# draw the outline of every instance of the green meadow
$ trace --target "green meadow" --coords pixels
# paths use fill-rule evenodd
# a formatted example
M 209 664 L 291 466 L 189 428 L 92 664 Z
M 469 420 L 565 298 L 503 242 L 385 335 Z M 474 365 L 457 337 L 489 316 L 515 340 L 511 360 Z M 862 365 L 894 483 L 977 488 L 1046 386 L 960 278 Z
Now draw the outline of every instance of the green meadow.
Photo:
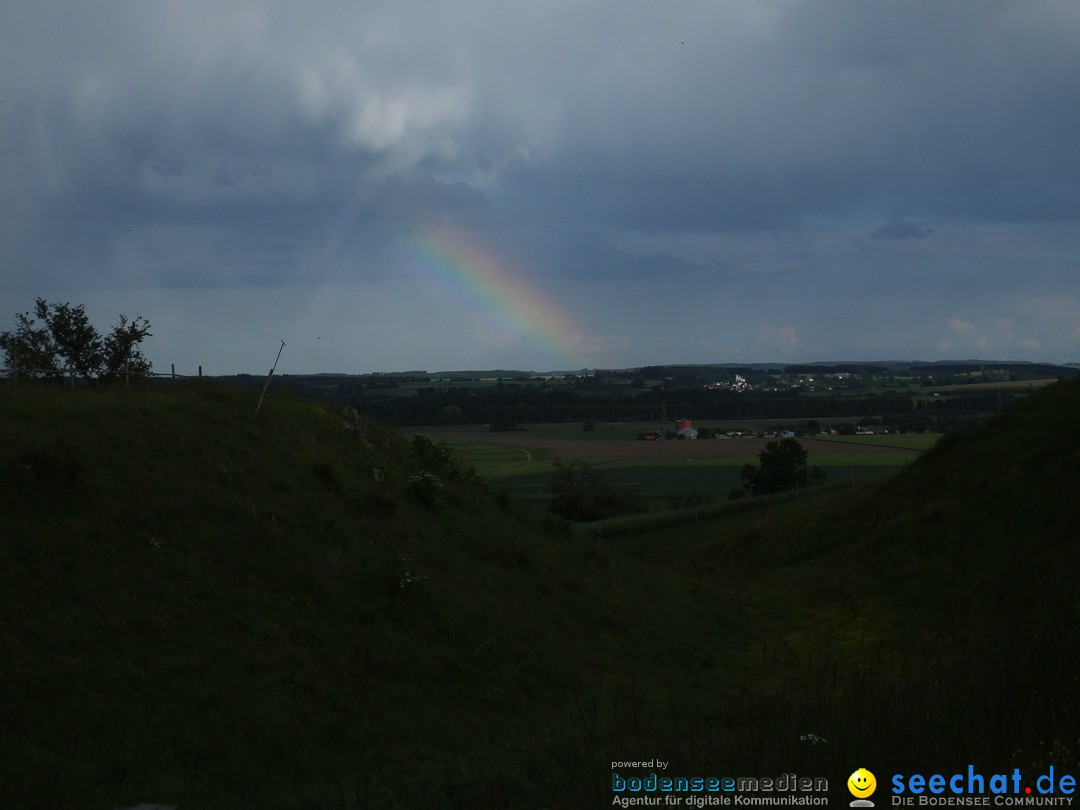
M 814 438 L 824 441 L 840 442 L 860 446 L 879 446 L 920 451 L 929 449 L 941 438 L 941 434 L 935 433 L 915 433 L 903 434 L 894 433 L 878 435 L 823 435 Z
M 473 449 L 416 440 L 362 418 L 359 431 L 345 429 L 340 412 L 272 389 L 258 416 L 255 392 L 210 384 L 73 390 L 0 385 L 0 795 L 6 808 L 97 808 L 153 803 L 192 808 L 597 808 L 612 807 L 612 762 L 662 758 L 673 776 L 764 776 L 790 772 L 828 778 L 830 804 L 851 801 L 843 782 L 857 766 L 888 773 L 1021 772 L 1028 784 L 1053 766 L 1059 774 L 1080 771 L 1080 562 L 1075 529 L 1080 523 L 1080 381 L 1051 385 L 977 428 L 950 435 L 893 473 L 788 498 L 756 499 L 678 514 L 671 525 L 580 533 L 522 507 L 464 463 Z M 515 474 L 519 461 L 503 448 L 488 455 L 489 469 Z
M 605 472 L 605 480 L 617 486 L 633 488 L 650 502 L 661 508 L 664 500 L 676 496 L 703 495 L 719 500 L 727 498 L 730 490 L 742 487 L 744 481 L 740 476 L 741 467 L 726 465 L 702 465 L 698 467 L 680 465 L 668 467 L 647 466 L 619 468 Z M 862 465 L 829 470 L 834 482 L 845 482 L 859 481 L 893 472 L 897 469 L 892 466 Z M 531 479 L 518 478 L 507 481 L 506 486 L 515 492 L 517 487 L 528 486 Z M 539 485 L 539 481 L 533 481 L 533 485 Z

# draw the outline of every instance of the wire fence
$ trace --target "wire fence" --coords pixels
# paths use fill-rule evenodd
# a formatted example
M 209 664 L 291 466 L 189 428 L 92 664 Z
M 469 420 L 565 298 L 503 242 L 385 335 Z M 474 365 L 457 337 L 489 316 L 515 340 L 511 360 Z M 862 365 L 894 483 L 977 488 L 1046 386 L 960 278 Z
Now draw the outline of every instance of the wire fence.
M 89 378 L 85 375 L 83 370 L 73 367 L 33 369 L 17 367 L 0 367 L 0 375 L 12 380 L 16 386 L 20 379 L 39 379 L 43 376 L 54 379 L 58 378 L 71 387 L 87 382 Z M 128 385 L 132 379 L 167 378 L 174 382 L 178 379 L 203 379 L 203 366 L 199 365 L 196 374 L 177 373 L 175 364 L 170 364 L 170 372 L 159 372 L 123 369 L 109 374 L 113 379 L 122 379 Z

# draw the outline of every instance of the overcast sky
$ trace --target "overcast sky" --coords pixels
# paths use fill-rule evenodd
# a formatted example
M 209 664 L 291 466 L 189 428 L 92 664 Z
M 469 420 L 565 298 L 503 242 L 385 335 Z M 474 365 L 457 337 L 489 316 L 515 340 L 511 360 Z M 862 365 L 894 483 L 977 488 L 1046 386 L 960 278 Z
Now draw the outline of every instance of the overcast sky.
M 392 0 L 222 3 L 218 0 L 0 0 L 0 330 L 38 298 L 83 304 L 103 332 L 123 313 L 144 315 L 154 326 L 145 348 L 159 370 L 265 373 L 284 338 L 280 372 L 619 367 L 660 363 L 969 358 L 1080 361 L 1080 2 L 756 0 L 589 0 Z

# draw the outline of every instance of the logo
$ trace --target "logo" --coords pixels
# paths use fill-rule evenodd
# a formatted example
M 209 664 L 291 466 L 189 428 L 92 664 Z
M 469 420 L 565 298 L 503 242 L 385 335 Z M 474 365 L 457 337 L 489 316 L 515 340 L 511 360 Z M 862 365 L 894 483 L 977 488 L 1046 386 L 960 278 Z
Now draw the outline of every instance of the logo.
M 850 803 L 849 807 L 874 807 L 874 803 L 867 799 L 875 792 L 877 784 L 875 776 L 868 769 L 860 768 L 853 772 L 847 781 L 848 788 L 855 800 Z

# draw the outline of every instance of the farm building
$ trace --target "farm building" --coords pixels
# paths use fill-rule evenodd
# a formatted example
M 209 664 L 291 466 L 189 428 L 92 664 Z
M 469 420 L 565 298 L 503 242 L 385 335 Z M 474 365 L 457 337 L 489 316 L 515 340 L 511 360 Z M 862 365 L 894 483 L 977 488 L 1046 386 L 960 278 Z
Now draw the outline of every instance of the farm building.
M 676 432 L 679 432 L 685 429 L 693 429 L 692 421 L 688 419 L 677 419 L 675 425 Z

